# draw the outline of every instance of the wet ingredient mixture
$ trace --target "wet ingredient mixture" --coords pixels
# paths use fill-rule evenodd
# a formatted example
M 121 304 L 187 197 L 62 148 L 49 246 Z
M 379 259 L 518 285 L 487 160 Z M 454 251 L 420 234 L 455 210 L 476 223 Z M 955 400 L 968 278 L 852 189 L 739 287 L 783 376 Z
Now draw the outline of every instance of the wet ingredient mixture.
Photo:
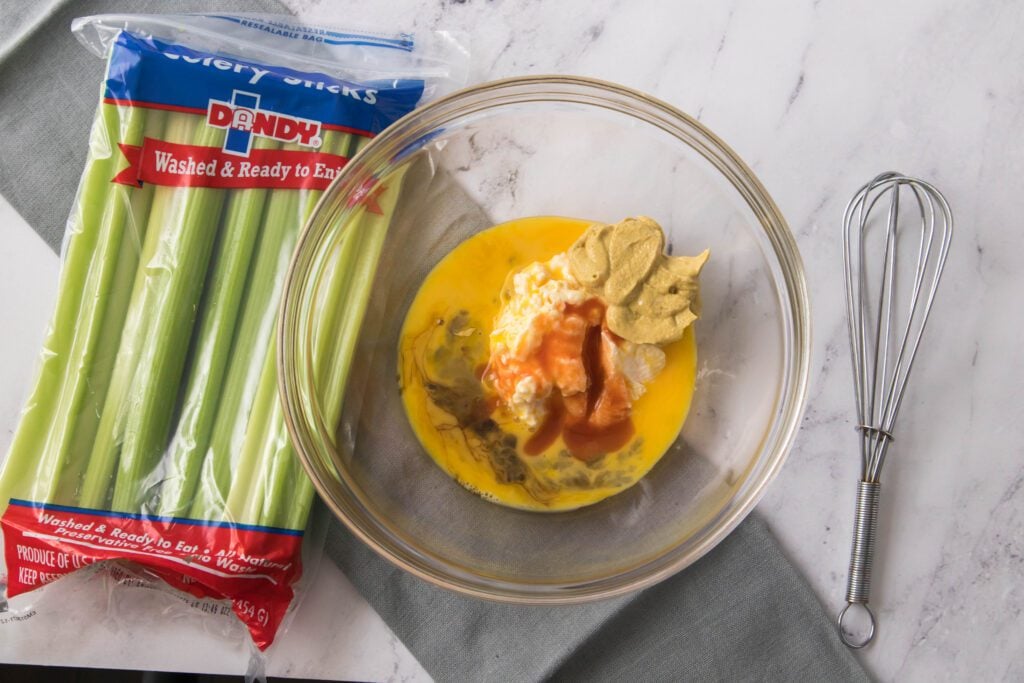
M 516 220 L 484 231 L 463 242 L 439 263 L 423 283 L 407 315 L 400 341 L 400 381 L 403 399 L 413 430 L 431 457 L 454 479 L 487 499 L 518 508 L 547 511 L 566 510 L 592 504 L 629 487 L 645 475 L 675 440 L 687 414 L 694 385 L 696 350 L 691 322 L 696 318 L 697 277 L 708 253 L 693 258 L 664 256 L 664 235 L 655 221 L 640 216 L 611 226 L 568 218 L 542 217 Z

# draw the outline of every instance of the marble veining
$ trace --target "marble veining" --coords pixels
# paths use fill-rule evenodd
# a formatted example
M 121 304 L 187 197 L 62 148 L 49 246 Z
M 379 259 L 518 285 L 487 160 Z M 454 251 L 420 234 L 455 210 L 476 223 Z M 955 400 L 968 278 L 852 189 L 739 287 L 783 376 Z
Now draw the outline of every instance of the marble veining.
M 796 447 L 758 508 L 830 612 L 842 606 L 859 463 L 843 302 L 839 225 L 842 209 L 858 186 L 882 170 L 897 170 L 929 179 L 945 192 L 956 216 L 956 229 L 945 275 L 886 463 L 872 602 L 881 623 L 877 641 L 857 656 L 881 681 L 1020 680 L 1024 677 L 1024 371 L 1019 346 L 1024 333 L 1019 294 L 1024 286 L 1019 178 L 1024 177 L 1024 41 L 1024 6 L 1014 2 L 960 3 L 953 0 L 849 3 L 792 0 L 772 4 L 736 0 L 714 3 L 605 0 L 553 2 L 402 0 L 371 4 L 349 0 L 285 0 L 299 16 L 312 20 L 465 31 L 472 37 L 472 80 L 541 73 L 581 74 L 616 81 L 651 93 L 695 116 L 723 138 L 754 169 L 787 217 L 803 256 L 812 304 L 814 339 L 809 402 Z M 271 673 L 397 681 L 428 677 L 335 568 L 325 562 L 313 592 L 277 653 Z M 113 644 L 109 627 L 91 628 L 84 645 L 61 639 L 67 628 L 40 618 L 37 633 L 52 627 L 52 638 L 1 624 L 0 654 L 61 651 L 67 663 L 149 662 Z M 20 355 L 0 354 L 0 377 L 17 387 L 35 351 L 44 317 L 0 295 L 4 316 L 29 330 Z M 190 667 L 212 671 L 238 670 L 245 653 L 196 640 L 178 625 L 166 627 L 190 646 Z M 21 397 L 0 393 L 3 427 L 9 431 Z M 478 191 L 510 195 L 516 184 L 515 149 L 508 151 L 509 186 Z M 37 247 L 4 235 L 0 250 L 18 250 L 18 260 Z M 44 287 L 53 287 L 55 261 L 37 254 Z M 140 639 L 166 636 L 144 626 L 152 620 L 136 619 L 132 628 Z M 72 608 L 71 624 L 85 624 L 91 605 Z M 47 311 L 52 289 L 44 289 L 38 306 Z M 8 266 L 21 267 L 7 251 L 0 279 Z
M 883 680 L 979 679 L 1012 681 L 1021 677 L 1024 534 L 1021 530 L 1024 471 L 1021 362 L 1012 345 L 1024 329 L 1013 293 L 1024 281 L 1012 260 L 1024 244 L 1016 225 L 1014 184 L 1024 167 L 1024 147 L 1020 140 L 1024 78 L 1018 68 L 1024 48 L 1014 37 L 1024 22 L 1024 9 L 1010 2 L 977 6 L 951 2 L 850 5 L 821 2 L 748 3 L 506 2 L 439 3 L 410 0 L 379 10 L 386 21 L 414 14 L 417 27 L 462 29 L 471 33 L 476 75 L 492 78 L 528 73 L 572 73 L 606 78 L 645 90 L 693 114 L 722 137 L 754 168 L 787 217 L 803 254 L 812 303 L 814 350 L 808 409 L 790 461 L 758 507 L 828 609 L 838 610 L 844 593 L 859 458 L 842 291 L 839 222 L 844 205 L 858 186 L 879 171 L 894 169 L 931 179 L 948 195 L 958 221 L 946 273 L 898 425 L 899 432 L 884 473 L 881 526 L 873 598 L 880 620 L 879 640 L 859 656 L 872 673 Z M 343 16 L 348 3 L 296 0 L 298 14 L 325 20 Z

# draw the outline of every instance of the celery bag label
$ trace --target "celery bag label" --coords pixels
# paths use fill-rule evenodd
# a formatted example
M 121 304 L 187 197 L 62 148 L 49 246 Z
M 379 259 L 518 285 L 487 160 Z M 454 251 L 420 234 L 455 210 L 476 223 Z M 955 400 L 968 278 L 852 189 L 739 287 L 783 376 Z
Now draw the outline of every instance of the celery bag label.
M 353 83 L 324 74 L 310 74 L 282 67 L 201 53 L 182 46 L 123 32 L 114 43 L 103 103 L 200 114 L 209 131 L 208 144 L 188 144 L 172 139 L 145 138 L 141 145 L 118 145 L 129 166 L 113 177 L 113 182 L 135 186 L 154 185 L 221 188 L 326 189 L 347 162 L 347 151 L 323 147 L 324 130 L 370 137 L 413 109 L 424 93 L 422 80 L 392 80 L 385 83 Z
M 230 598 L 235 612 L 245 621 L 257 644 L 269 644 L 293 597 L 292 585 L 301 573 L 299 559 L 302 531 L 192 520 L 188 523 L 140 514 L 105 512 L 60 505 L 50 505 L 14 499 L 3 517 L 5 562 L 9 568 L 8 596 L 13 597 L 53 581 L 77 569 L 103 560 L 132 559 L 171 585 L 197 597 Z

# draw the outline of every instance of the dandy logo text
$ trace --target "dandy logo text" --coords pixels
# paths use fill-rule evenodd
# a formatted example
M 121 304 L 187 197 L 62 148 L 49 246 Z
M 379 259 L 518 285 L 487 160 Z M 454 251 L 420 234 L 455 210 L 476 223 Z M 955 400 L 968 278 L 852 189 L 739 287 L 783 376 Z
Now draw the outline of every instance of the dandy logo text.
M 210 99 L 207 115 L 207 125 L 228 130 L 223 147 L 224 152 L 241 156 L 249 156 L 254 137 L 261 137 L 313 148 L 321 147 L 321 122 L 292 116 L 260 108 L 260 95 L 236 90 L 232 94 L 231 102 Z

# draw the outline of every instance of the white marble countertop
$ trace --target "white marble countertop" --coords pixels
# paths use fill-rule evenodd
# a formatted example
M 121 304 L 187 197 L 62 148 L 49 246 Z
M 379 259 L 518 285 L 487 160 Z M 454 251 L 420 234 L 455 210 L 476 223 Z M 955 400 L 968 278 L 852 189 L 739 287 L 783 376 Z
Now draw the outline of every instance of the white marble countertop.
M 1024 6 L 1012 3 L 903 2 L 672 3 L 573 0 L 559 3 L 399 0 L 367 10 L 365 1 L 287 0 L 296 14 L 309 19 L 342 21 L 357 16 L 362 23 L 466 30 L 472 34 L 474 80 L 532 73 L 572 73 L 610 79 L 651 93 L 702 119 L 753 167 L 786 216 L 802 250 L 813 304 L 814 350 L 810 397 L 802 431 L 786 466 L 758 508 L 830 612 L 842 604 L 859 465 L 852 415 L 852 392 L 842 299 L 839 217 L 855 187 L 883 169 L 927 177 L 945 191 L 956 215 L 957 229 L 942 286 L 899 423 L 899 437 L 886 468 L 872 603 L 880 616 L 879 639 L 857 656 L 881 680 L 1021 680 L 1024 676 L 1024 394 L 1024 374 L 1016 347 L 1024 332 L 1018 293 L 1024 286 L 1024 270 L 1012 264 L 1024 245 L 1017 215 L 1024 165 L 1024 41 Z M 32 619 L 0 625 L 0 661 L 226 672 L 244 670 L 245 649 L 184 619 L 159 622 L 143 614 L 157 598 L 144 596 L 109 615 L 107 597 L 67 587 L 52 599 L 61 603 L 60 617 L 48 612 L 43 601 Z M 428 677 L 336 569 L 325 562 L 310 595 L 271 659 L 271 673 L 370 680 L 416 680 Z M 52 298 L 58 261 L 5 202 L 0 202 L 0 314 L 5 329 L 0 362 L 0 451 L 6 449 Z

